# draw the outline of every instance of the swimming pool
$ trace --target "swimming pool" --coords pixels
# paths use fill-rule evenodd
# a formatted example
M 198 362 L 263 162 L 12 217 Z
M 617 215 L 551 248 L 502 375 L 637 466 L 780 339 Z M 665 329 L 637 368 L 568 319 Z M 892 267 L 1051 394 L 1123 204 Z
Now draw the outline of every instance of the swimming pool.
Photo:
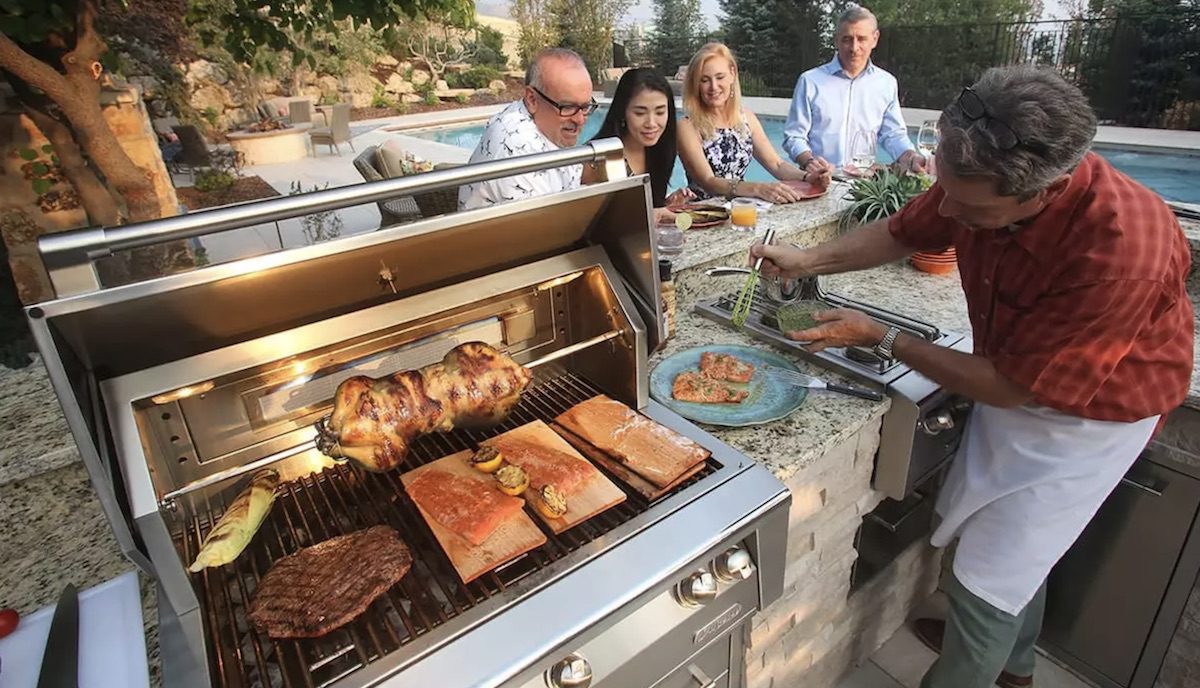
M 1200 156 L 1174 155 L 1102 148 L 1096 148 L 1097 152 L 1120 170 L 1158 193 L 1166 200 L 1200 204 L 1200 185 L 1194 181 L 1200 177 Z M 472 150 L 477 146 L 484 129 L 484 122 L 405 133 L 412 136 Z M 777 118 L 760 116 L 760 120 L 767 135 L 782 157 L 786 157 L 781 147 L 785 120 Z M 586 141 L 597 132 L 608 109 L 602 108 L 589 116 L 579 140 Z M 773 177 L 755 160 L 747 172 L 746 179 L 750 181 L 769 181 Z M 676 161 L 669 188 L 679 188 L 687 182 L 681 162 Z M 880 162 L 890 162 L 891 158 L 881 149 L 878 154 Z

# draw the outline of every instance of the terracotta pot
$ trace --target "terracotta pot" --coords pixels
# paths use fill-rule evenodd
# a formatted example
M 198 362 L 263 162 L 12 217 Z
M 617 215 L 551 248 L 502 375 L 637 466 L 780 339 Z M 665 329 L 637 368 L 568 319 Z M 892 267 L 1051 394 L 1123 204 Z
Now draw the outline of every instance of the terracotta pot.
M 947 274 L 956 270 L 957 266 L 957 257 L 955 249 L 952 247 L 946 251 L 938 253 L 918 252 L 911 256 L 911 264 L 917 269 L 932 274 Z

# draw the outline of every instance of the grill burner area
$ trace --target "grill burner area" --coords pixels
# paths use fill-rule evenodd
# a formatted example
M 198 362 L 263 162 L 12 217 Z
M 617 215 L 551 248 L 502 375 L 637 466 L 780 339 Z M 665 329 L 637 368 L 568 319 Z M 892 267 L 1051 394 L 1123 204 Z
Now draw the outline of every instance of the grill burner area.
M 321 686 L 328 685 L 430 633 L 436 633 L 439 627 L 646 511 L 653 504 L 614 476 L 608 476 L 628 494 L 625 502 L 557 536 L 538 519 L 533 520 L 546 534 L 548 543 L 464 586 L 401 484 L 398 471 L 371 474 L 343 464 L 281 486 L 277 501 L 251 544 L 234 563 L 191 576 L 201 598 L 214 673 L 219 685 L 232 687 Z M 277 559 L 324 540 L 379 524 L 388 524 L 400 532 L 414 556 L 412 570 L 351 623 L 319 639 L 275 641 L 251 628 L 245 614 L 259 580 Z M 404 471 L 468 448 L 482 440 L 540 418 L 548 422 L 570 407 L 601 392 L 577 375 L 560 371 L 535 383 L 503 425 L 486 432 L 457 431 L 426 436 L 413 444 Z M 203 538 L 227 505 L 211 500 L 177 537 L 175 543 L 183 560 L 192 561 Z M 671 492 L 681 491 L 721 468 L 711 457 L 702 471 Z

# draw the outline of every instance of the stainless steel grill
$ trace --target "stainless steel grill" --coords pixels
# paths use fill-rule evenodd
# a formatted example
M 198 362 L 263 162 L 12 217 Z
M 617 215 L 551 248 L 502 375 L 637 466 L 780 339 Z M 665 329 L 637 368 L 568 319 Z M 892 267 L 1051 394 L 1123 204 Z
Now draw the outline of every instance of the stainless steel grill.
M 194 574 L 210 614 L 206 624 L 221 686 L 325 686 L 391 653 L 510 586 L 602 536 L 646 510 L 652 503 L 611 475 L 628 496 L 623 503 L 558 535 L 536 519 L 549 542 L 467 585 L 462 583 L 394 473 L 372 474 L 341 465 L 286 484 L 254 547 L 232 565 Z M 277 558 L 324 540 L 383 523 L 403 532 L 414 557 L 413 570 L 351 625 L 316 640 L 273 641 L 249 627 L 245 613 L 259 579 Z M 460 431 L 423 437 L 413 446 L 408 468 L 478 445 L 479 441 L 537 419 L 548 422 L 572 406 L 601 392 L 597 388 L 570 372 L 554 371 L 553 377 L 539 381 L 504 424 L 486 433 Z M 209 499 L 177 541 L 182 560 L 191 561 L 210 526 L 226 507 L 217 499 Z M 711 457 L 704 469 L 671 492 L 682 491 L 721 467 Z
M 682 684 L 697 675 L 713 677 L 712 686 L 742 686 L 742 630 L 749 616 L 781 595 L 789 495 L 769 472 L 648 398 L 647 354 L 659 343 L 660 314 L 648 179 L 618 179 L 557 195 L 429 219 L 318 245 L 114 288 L 97 288 L 92 260 L 108 252 L 487 178 L 601 159 L 608 169 L 623 175 L 619 141 L 605 141 L 583 148 L 198 213 L 142 226 L 74 233 L 41 242 L 59 298 L 27 309 L 33 329 L 95 489 L 125 553 L 158 582 L 164 683 L 174 686 L 498 686 L 527 688 L 564 685 L 565 674 L 587 666 L 593 688 Z M 600 391 L 706 447 L 713 454 L 700 473 L 651 502 L 616 478 L 627 500 L 557 536 L 544 528 L 547 543 L 464 584 L 394 474 L 371 474 L 319 455 L 313 423 L 327 413 L 337 384 L 351 374 L 379 376 L 432 363 L 462 341 L 484 341 L 535 370 L 536 382 L 500 429 L 428 435 L 413 443 L 402 470 L 414 468 L 536 419 L 547 420 Z M 278 559 L 310 545 L 380 523 L 398 530 L 415 558 L 411 571 L 351 623 L 318 639 L 276 642 L 249 627 L 246 614 L 260 579 Z M 284 476 L 278 499 L 246 552 L 232 564 L 190 575 L 186 566 L 247 475 L 268 464 Z

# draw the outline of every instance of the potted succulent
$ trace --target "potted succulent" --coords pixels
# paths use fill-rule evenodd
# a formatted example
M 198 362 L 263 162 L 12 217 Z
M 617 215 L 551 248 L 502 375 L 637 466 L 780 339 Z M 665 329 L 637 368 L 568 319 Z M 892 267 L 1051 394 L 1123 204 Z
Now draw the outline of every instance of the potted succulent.
M 880 168 L 872 175 L 858 178 L 853 181 L 845 199 L 852 202 L 841 215 L 840 224 L 843 231 L 856 224 L 865 224 L 888 217 L 899 210 L 913 198 L 927 190 L 932 185 L 932 178 L 923 174 L 899 174 L 886 168 Z M 956 264 L 955 250 L 951 248 L 941 253 L 916 253 L 912 258 L 913 266 L 925 272 L 941 274 L 953 271 Z

